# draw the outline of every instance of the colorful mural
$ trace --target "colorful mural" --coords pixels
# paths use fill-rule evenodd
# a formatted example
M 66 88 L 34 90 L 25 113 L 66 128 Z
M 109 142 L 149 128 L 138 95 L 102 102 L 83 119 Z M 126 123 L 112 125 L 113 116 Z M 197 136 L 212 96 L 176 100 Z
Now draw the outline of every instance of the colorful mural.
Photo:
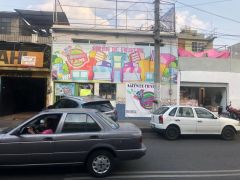
M 66 80 L 77 81 L 94 81 L 123 82 L 134 82 L 138 81 L 147 82 L 153 82 L 154 62 L 154 55 L 153 47 L 145 46 L 127 46 L 129 47 L 121 46 L 99 45 L 81 44 L 73 44 L 68 46 L 54 45 L 53 44 L 52 64 L 52 74 L 53 80 L 58 80 L 62 81 Z M 161 55 L 160 54 L 161 62 L 160 71 L 162 75 L 162 82 L 169 83 L 169 82 L 176 83 L 177 79 L 177 69 L 178 65 L 177 58 L 177 50 L 172 55 L 169 51 L 167 46 Z

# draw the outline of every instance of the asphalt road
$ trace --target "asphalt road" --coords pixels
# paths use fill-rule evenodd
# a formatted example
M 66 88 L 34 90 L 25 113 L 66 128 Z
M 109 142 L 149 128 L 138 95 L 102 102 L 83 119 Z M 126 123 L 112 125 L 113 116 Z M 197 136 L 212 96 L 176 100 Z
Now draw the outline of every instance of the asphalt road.
M 192 179 L 203 180 L 209 179 L 218 180 L 226 180 L 240 179 L 240 137 L 233 141 L 225 141 L 217 136 L 185 136 L 175 141 L 169 141 L 154 133 L 145 133 L 143 140 L 148 149 L 147 154 L 142 159 L 131 161 L 121 162 L 117 164 L 112 176 L 105 179 L 154 179 L 166 179 L 170 180 L 174 179 L 183 180 L 187 179 L 192 180 Z M 0 179 L 3 180 L 34 180 L 71 180 L 94 179 L 88 175 L 82 166 L 68 166 L 66 167 L 45 167 L 23 168 L 0 168 Z

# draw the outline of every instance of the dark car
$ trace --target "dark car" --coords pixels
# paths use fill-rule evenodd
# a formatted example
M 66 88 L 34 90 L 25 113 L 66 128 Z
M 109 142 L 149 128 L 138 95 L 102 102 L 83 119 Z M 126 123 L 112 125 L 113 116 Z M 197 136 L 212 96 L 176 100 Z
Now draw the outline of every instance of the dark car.
M 105 99 L 95 96 L 86 96 L 82 97 L 76 96 L 65 96 L 59 100 L 53 105 L 49 106 L 48 109 L 52 109 L 67 108 L 82 108 L 95 109 L 99 111 L 104 113 L 115 121 L 117 121 L 118 117 L 116 109 L 114 108 L 109 100 Z
M 74 164 L 85 164 L 89 172 L 94 176 L 99 177 L 103 177 L 110 174 L 116 160 L 124 160 L 137 159 L 145 155 L 146 148 L 142 142 L 142 134 L 140 129 L 131 123 L 117 123 L 115 122 L 103 113 L 93 109 L 53 109 L 43 111 L 14 128 L 10 128 L 2 129 L 0 133 L 0 166 L 20 166 L 39 165 Z M 47 120 L 52 133 L 42 133 L 47 131 L 45 125 Z M 35 130 L 33 134 L 29 129 Z

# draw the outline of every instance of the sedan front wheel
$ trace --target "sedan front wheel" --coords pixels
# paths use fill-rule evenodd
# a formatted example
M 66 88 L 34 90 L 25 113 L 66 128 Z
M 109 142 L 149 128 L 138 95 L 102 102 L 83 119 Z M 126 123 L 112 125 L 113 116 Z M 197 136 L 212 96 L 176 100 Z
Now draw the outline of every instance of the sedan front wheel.
M 110 174 L 113 168 L 114 161 L 113 160 L 113 156 L 110 152 L 103 150 L 99 150 L 101 151 L 96 151 L 92 153 L 89 157 L 87 161 L 87 168 L 90 174 L 96 177 L 104 177 Z
M 226 127 L 222 130 L 222 134 L 221 135 L 224 140 L 233 140 L 235 138 L 236 134 L 233 128 L 231 127 Z

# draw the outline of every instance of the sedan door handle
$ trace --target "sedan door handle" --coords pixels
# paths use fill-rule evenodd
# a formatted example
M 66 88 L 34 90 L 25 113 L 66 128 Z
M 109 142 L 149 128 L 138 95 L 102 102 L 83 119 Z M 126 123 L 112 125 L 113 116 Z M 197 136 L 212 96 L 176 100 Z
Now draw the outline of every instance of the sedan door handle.
M 53 138 L 51 137 L 47 137 L 42 140 L 44 141 L 53 141 Z
M 93 135 L 88 138 L 92 139 L 99 139 L 99 136 L 97 135 Z
M 181 121 L 178 119 L 174 120 L 177 121 Z
M 200 120 L 196 121 L 199 123 L 202 123 L 202 121 Z

